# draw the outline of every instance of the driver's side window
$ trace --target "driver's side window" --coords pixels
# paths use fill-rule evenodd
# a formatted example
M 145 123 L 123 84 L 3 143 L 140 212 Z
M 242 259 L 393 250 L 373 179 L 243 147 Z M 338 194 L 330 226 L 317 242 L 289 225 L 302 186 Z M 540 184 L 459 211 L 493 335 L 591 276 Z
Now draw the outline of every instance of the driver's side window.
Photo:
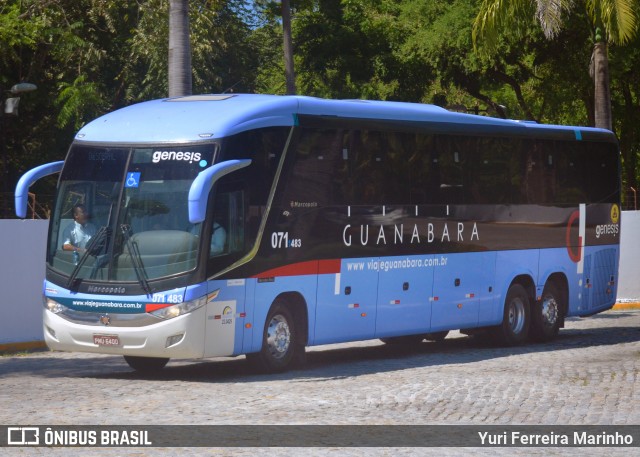
M 210 248 L 210 259 L 218 256 L 242 252 L 244 248 L 244 192 L 241 190 L 234 190 L 234 191 L 218 193 L 215 200 L 214 207 L 213 225 L 211 233 Z

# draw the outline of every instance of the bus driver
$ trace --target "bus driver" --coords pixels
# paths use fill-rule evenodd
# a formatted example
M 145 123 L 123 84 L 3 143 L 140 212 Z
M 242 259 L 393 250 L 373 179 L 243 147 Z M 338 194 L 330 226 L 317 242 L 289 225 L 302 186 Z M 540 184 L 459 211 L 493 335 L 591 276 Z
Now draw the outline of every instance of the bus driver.
M 96 232 L 95 226 L 92 223 L 88 222 L 89 216 L 88 212 L 83 204 L 76 204 L 73 208 L 73 216 L 74 222 L 70 223 L 66 228 L 63 235 L 63 242 L 62 249 L 68 251 L 83 252 L 86 248 L 87 243 Z

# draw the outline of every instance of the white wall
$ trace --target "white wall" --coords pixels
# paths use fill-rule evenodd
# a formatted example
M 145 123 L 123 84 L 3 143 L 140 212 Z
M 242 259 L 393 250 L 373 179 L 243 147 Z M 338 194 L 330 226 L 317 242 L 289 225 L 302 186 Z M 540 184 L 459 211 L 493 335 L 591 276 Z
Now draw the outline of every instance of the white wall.
M 0 220 L 0 344 L 7 343 L 39 341 L 44 341 L 42 325 L 42 294 L 45 271 L 45 255 L 48 220 Z
M 640 211 L 623 211 L 621 215 L 621 249 L 617 298 L 618 302 L 640 302 L 640 242 L 637 235 L 640 234 Z
M 39 341 L 43 341 L 42 318 L 42 290 L 45 271 L 45 255 L 48 221 L 36 220 L 0 220 L 0 344 Z M 621 223 L 621 250 L 618 301 L 625 302 L 640 302 L 640 243 L 637 238 L 640 231 L 640 211 L 634 212 L 622 212 Z

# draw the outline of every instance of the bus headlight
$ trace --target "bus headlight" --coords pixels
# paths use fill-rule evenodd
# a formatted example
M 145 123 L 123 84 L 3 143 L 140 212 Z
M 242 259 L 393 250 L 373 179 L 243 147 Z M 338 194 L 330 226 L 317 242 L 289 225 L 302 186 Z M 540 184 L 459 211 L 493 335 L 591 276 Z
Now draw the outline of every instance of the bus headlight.
M 56 301 L 48 297 L 44 296 L 43 297 L 43 303 L 45 308 L 51 312 L 55 314 L 58 314 L 68 309 L 67 307 Z
M 169 319 L 177 317 L 181 315 L 186 314 L 192 312 L 206 304 L 206 297 L 202 297 L 197 299 L 181 303 L 153 311 L 149 314 L 159 317 L 163 319 Z

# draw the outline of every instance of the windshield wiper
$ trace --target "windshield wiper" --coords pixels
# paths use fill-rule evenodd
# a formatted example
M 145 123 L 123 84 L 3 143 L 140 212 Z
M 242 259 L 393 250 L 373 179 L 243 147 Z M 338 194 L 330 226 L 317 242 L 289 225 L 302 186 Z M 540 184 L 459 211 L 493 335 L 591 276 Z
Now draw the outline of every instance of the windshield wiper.
M 138 280 L 147 295 L 151 295 L 151 288 L 149 284 L 145 268 L 144 267 L 137 243 L 131 240 L 131 233 L 132 231 L 130 226 L 126 224 L 122 224 L 120 228 L 131 257 L 131 261 Z
M 102 245 L 101 243 L 106 239 L 108 232 L 107 226 L 102 226 L 89 241 L 85 250 L 72 271 L 66 286 L 70 288 L 74 283 L 81 268 L 90 255 L 97 255 L 106 244 Z M 94 264 L 94 271 L 97 271 L 97 269 Z

